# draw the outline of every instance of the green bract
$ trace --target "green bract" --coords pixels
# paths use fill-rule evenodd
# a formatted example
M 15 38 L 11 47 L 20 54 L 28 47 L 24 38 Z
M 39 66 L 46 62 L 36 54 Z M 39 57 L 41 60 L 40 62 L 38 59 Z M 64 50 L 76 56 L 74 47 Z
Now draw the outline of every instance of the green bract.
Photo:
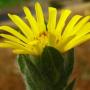
M 69 78 L 72 72 L 74 60 L 74 50 L 68 51 L 70 52 L 65 55 L 63 57 L 61 53 L 54 48 L 52 47 L 45 47 L 43 52 L 40 56 L 36 57 L 37 56 L 23 55 L 19 55 L 17 59 L 18 59 L 18 63 L 24 79 L 25 81 L 27 90 L 72 90 L 74 82 L 75 82 L 75 80 L 73 81 L 69 84 L 68 83 Z

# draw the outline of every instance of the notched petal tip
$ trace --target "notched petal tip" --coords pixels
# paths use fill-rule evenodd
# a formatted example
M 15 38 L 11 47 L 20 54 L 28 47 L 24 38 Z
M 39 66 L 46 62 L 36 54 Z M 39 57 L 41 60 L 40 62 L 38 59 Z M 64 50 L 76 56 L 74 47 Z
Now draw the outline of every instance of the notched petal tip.
M 9 12 L 8 15 L 8 17 L 11 17 L 12 16 Z
M 25 7 L 24 5 L 23 10 L 25 10 L 29 9 L 26 5 Z
M 8 17 L 11 19 L 15 18 L 13 17 L 18 17 L 18 15 L 8 13 Z
M 30 15 L 30 9 L 26 6 L 23 7 L 24 13 L 29 13 Z
M 11 17 L 18 17 L 20 15 L 8 13 L 8 16 Z
M 35 6 L 40 6 L 40 4 L 41 3 L 37 2 L 36 1 Z
M 35 4 L 35 8 L 36 12 L 37 10 L 41 10 L 42 12 L 42 8 L 39 2 L 36 2 Z
M 72 10 L 68 9 L 63 9 L 62 8 L 61 13 L 71 14 L 72 12 Z
M 26 15 L 31 16 L 31 12 L 29 8 L 25 6 L 26 7 L 23 7 L 24 12 L 26 16 L 26 17 L 28 16 Z
M 48 7 L 48 10 L 51 11 L 57 11 L 57 9 L 53 7 Z

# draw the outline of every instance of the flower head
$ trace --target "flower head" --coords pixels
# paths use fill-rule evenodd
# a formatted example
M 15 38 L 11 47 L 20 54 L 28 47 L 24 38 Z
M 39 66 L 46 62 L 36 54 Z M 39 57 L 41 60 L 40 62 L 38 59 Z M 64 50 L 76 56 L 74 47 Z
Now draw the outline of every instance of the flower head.
M 7 48 L 12 48 L 14 53 L 21 54 L 31 54 L 36 55 L 41 54 L 45 46 L 50 46 L 55 48 L 61 52 L 65 52 L 86 41 L 90 39 L 90 24 L 89 19 L 90 21 L 90 16 L 82 17 L 81 15 L 77 15 L 73 16 L 67 25 L 66 26 L 66 21 L 68 17 L 71 13 L 71 11 L 66 9 L 61 11 L 60 20 L 59 18 L 57 25 L 56 22 L 57 16 L 57 12 L 56 8 L 50 7 L 49 8 L 49 17 L 47 25 L 45 23 L 43 12 L 41 7 L 39 3 L 37 2 L 35 5 L 36 16 L 36 20 L 34 17 L 31 13 L 29 9 L 30 8 L 24 7 L 25 18 L 29 23 L 29 25 L 26 24 L 20 17 L 16 15 L 8 14 L 8 15 L 13 22 L 19 27 L 20 31 L 14 29 L 8 26 L 0 26 L 0 30 L 8 32 L 9 33 L 0 33 L 0 36 L 4 38 L 4 41 L 0 43 L 0 47 Z

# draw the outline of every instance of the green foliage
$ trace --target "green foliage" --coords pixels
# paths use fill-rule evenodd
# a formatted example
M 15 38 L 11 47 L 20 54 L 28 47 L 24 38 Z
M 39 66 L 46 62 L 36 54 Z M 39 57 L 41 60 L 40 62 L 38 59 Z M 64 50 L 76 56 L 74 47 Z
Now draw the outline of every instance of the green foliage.
M 5 8 L 10 7 L 17 6 L 23 3 L 24 0 L 0 0 L 0 8 Z
M 67 85 L 68 81 L 69 78 L 72 72 L 74 60 L 73 54 L 74 56 L 73 50 L 69 51 L 68 55 L 67 53 L 67 58 L 64 58 L 61 53 L 54 48 L 52 47 L 45 47 L 43 52 L 42 55 L 41 55 L 37 57 L 38 56 L 23 55 L 19 55 L 18 58 L 17 58 L 20 69 L 23 76 L 26 84 L 27 90 L 72 90 L 73 85 L 72 82 L 69 86 Z

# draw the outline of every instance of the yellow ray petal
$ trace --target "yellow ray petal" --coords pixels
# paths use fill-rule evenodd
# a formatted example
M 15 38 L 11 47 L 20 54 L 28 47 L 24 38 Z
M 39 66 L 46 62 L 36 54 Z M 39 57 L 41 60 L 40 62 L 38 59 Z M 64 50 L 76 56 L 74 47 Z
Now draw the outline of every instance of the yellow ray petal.
M 13 53 L 20 54 L 31 54 L 31 53 L 24 50 L 19 49 L 15 49 L 14 48 Z
M 11 45 L 7 43 L 3 42 L 1 43 L 0 44 L 0 48 L 12 48 L 12 45 Z
M 79 31 L 79 30 L 82 31 L 81 29 L 85 24 L 86 23 L 90 20 L 90 16 L 87 16 L 85 17 L 76 24 L 76 27 L 75 25 L 73 32 L 69 35 L 73 35 Z
M 33 52 L 36 54 L 38 54 L 39 53 L 37 48 L 35 47 L 38 46 L 38 42 L 39 41 L 35 40 L 31 42 L 30 42 L 26 45 L 26 49 L 27 48 L 31 49 L 28 51 Z
M 82 16 L 78 15 L 75 15 L 70 21 L 66 27 L 62 35 L 62 38 L 67 38 L 70 34 L 70 32 L 71 34 L 75 25 L 80 19 Z
M 90 33 L 90 22 L 86 23 L 81 29 L 82 30 L 79 30 L 76 34 L 76 35 L 81 36 L 85 35 L 86 34 Z
M 35 19 L 32 15 L 29 9 L 30 8 L 25 7 L 23 8 L 26 16 L 26 18 L 29 22 L 31 27 L 34 32 L 35 35 L 38 35 L 39 32 L 37 23 Z
M 13 22 L 18 26 L 24 35 L 28 38 L 32 40 L 33 38 L 33 34 L 29 26 L 25 23 L 24 22 L 19 16 L 15 15 L 8 14 L 8 15 Z
M 49 33 L 48 36 L 49 40 L 48 38 L 49 42 L 49 45 L 54 46 L 55 46 L 56 42 L 56 37 L 53 33 Z
M 42 32 L 46 30 L 46 26 L 45 25 L 43 12 L 41 7 L 39 3 L 37 2 L 35 5 L 36 14 L 37 22 L 39 26 L 40 31 Z
M 38 41 L 39 40 L 34 40 L 30 42 L 26 45 L 32 46 L 30 45 L 37 45 Z
M 14 49 L 17 48 L 15 49 L 19 48 L 17 46 L 12 44 L 5 41 L 4 40 L 1 44 L 0 42 L 0 47 L 3 48 L 10 48 Z
M 14 42 L 6 40 L 3 41 L 6 43 L 12 45 L 12 47 L 10 48 L 20 49 L 28 51 L 30 49 L 25 48 L 24 46 Z
M 14 53 L 19 54 L 25 54 L 38 55 L 40 53 L 37 53 L 33 50 L 26 50 L 25 48 L 21 47 L 22 48 L 18 47 L 21 45 L 17 46 L 19 45 L 16 46 L 16 44 L 8 41 L 4 41 L 6 42 L 0 43 L 0 47 L 3 48 L 12 48 Z M 31 48 L 31 47 L 30 46 L 30 48 Z
M 54 32 L 56 25 L 56 20 L 57 12 L 56 8 L 50 7 L 49 8 L 49 16 L 48 23 L 47 27 L 49 32 Z
M 24 43 L 20 40 L 13 36 L 5 34 L 0 34 L 0 36 L 4 38 L 13 42 L 15 42 L 25 46 L 25 43 Z
M 69 10 L 62 10 L 61 13 L 60 18 L 57 25 L 56 30 L 56 35 L 61 37 L 61 34 L 66 22 L 66 20 L 71 13 L 71 11 Z
M 22 50 L 18 49 L 14 49 L 13 52 L 13 53 L 18 54 L 26 54 L 35 55 L 33 56 L 37 55 L 39 54 L 34 53 L 36 52 L 30 51 L 29 52 Z
M 71 49 L 72 48 L 73 48 L 83 43 L 88 40 L 90 40 L 90 34 L 86 34 L 88 35 L 84 35 L 82 36 L 76 37 L 66 44 L 65 47 L 62 48 L 62 52 L 65 52 Z
M 0 32 L 1 30 L 4 31 L 8 32 L 15 36 L 21 40 L 27 43 L 29 42 L 28 39 L 26 39 L 23 35 L 18 32 L 16 32 L 18 31 L 8 26 L 0 26 Z
M 31 45 L 29 47 L 20 45 L 20 44 L 6 40 L 4 42 L 13 46 L 11 47 L 15 49 L 19 49 L 23 50 L 28 53 L 28 52 L 32 53 L 33 52 L 36 56 L 38 53 L 35 47 Z
M 85 27 L 84 25 L 81 30 L 77 32 L 75 36 L 70 36 L 67 38 L 64 39 L 64 41 L 63 39 L 61 43 L 57 44 L 59 48 L 59 49 L 63 49 L 63 47 L 65 47 L 68 43 L 72 41 L 76 38 L 79 39 L 79 38 L 84 36 L 85 35 L 89 34 L 90 32 L 90 23 L 89 21 L 86 25 L 85 23 Z M 76 40 L 76 42 L 77 42 L 77 41 Z

